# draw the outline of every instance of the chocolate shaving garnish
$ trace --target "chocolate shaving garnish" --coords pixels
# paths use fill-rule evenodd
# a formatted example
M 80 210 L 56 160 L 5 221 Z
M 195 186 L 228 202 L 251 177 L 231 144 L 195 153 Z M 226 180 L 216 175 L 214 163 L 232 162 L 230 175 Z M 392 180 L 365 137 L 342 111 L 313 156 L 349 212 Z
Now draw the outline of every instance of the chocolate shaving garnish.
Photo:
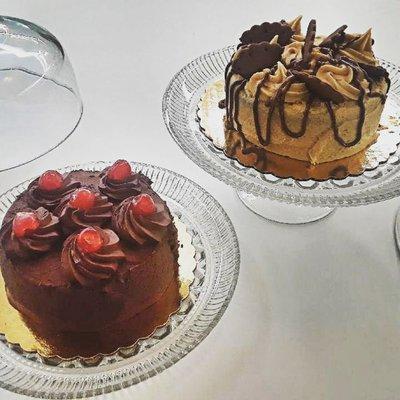
M 305 69 L 306 68 L 310 60 L 312 49 L 313 49 L 316 32 L 316 20 L 312 19 L 309 24 L 308 26 L 304 44 L 302 54 L 302 65 Z
M 265 22 L 260 25 L 256 25 L 252 26 L 249 30 L 245 31 L 240 38 L 240 42 L 244 45 L 254 43 L 259 43 L 264 41 L 269 42 L 274 38 L 274 36 L 278 35 L 278 42 L 282 47 L 289 43 L 290 40 L 294 33 L 290 26 L 286 23 L 278 22 L 268 23 L 270 22 Z
M 255 43 L 242 46 L 235 55 L 232 61 L 232 71 L 235 73 L 240 74 L 243 78 L 248 79 L 255 73 L 261 71 L 265 68 L 270 68 L 276 64 L 280 60 L 283 49 L 279 44 L 271 44 L 267 42 L 263 42 L 259 43 Z
M 338 92 L 315 76 L 307 73 L 293 70 L 292 72 L 295 77 L 300 81 L 304 83 L 310 92 L 311 92 L 319 98 L 324 101 L 332 101 L 336 104 L 344 101 L 344 97 Z
M 345 38 L 345 30 L 347 29 L 347 25 L 342 25 L 324 39 L 319 45 L 319 47 L 324 47 L 331 48 L 336 44 L 343 43 L 343 42 Z

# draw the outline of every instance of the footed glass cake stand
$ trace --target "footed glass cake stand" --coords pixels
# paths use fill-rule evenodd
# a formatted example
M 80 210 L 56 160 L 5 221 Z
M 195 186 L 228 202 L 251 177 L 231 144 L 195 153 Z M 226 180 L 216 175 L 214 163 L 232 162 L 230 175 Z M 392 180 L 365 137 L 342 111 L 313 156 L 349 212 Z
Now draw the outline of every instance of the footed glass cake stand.
M 235 49 L 234 45 L 203 55 L 189 63 L 174 76 L 167 88 L 163 98 L 162 110 L 165 123 L 171 135 L 184 152 L 198 165 L 215 177 L 233 187 L 236 191 L 240 200 L 251 210 L 267 219 L 278 222 L 296 224 L 312 222 L 325 217 L 339 207 L 364 205 L 393 198 L 400 194 L 400 151 L 398 138 L 400 134 L 400 67 L 381 59 L 381 63 L 389 72 L 392 84 L 386 104 L 383 118 L 386 134 L 397 138 L 385 158 L 377 159 L 376 165 L 357 176 L 350 176 L 344 179 L 329 179 L 321 181 L 307 180 L 298 180 L 291 178 L 279 178 L 271 174 L 262 173 L 253 168 L 244 166 L 234 159 L 230 158 L 203 134 L 198 121 L 197 114 L 199 103 L 206 90 L 223 79 L 224 69 Z
M 83 107 L 72 68 L 64 49 L 56 37 L 46 30 L 28 21 L 12 17 L 0 16 L 0 106 L 1 110 L 0 139 L 2 143 L 2 151 L 0 151 L 0 172 L 25 164 L 51 151 L 73 133 L 81 118 Z

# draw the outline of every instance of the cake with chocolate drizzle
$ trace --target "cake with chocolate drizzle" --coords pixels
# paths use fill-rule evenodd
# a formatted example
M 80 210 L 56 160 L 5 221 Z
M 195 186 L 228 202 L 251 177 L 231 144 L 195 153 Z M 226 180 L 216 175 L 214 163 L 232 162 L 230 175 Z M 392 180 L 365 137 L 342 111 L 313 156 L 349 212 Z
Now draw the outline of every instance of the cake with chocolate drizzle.
M 225 128 L 228 147 L 239 147 L 244 154 L 254 154 L 258 158 L 267 157 L 267 152 L 316 164 L 343 159 L 368 148 L 378 137 L 378 126 L 390 85 L 388 73 L 379 63 L 372 50 L 373 41 L 370 28 L 363 34 L 346 33 L 347 26 L 343 25 L 327 36 L 316 36 L 316 20 L 310 20 L 304 35 L 301 29 L 301 16 L 292 21 L 266 22 L 254 26 L 242 34 L 239 44 L 225 70 L 225 98 L 219 105 L 226 108 Z
M 26 321 L 58 331 L 73 332 L 96 332 L 130 319 L 158 301 L 172 284 L 176 284 L 178 271 L 178 244 L 177 233 L 172 216 L 166 204 L 152 188 L 150 179 L 141 173 L 134 173 L 126 160 L 118 160 L 112 166 L 100 171 L 77 170 L 62 175 L 56 171 L 46 171 L 19 196 L 7 212 L 0 231 L 0 263 L 9 303 L 20 312 Z

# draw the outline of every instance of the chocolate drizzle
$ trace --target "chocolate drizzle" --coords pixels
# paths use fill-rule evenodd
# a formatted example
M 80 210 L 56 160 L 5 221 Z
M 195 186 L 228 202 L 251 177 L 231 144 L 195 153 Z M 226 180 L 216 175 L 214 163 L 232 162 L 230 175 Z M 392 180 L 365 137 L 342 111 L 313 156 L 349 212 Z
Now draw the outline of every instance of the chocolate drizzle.
M 125 259 L 125 255 L 121 249 L 118 236 L 112 230 L 96 228 L 100 234 L 103 242 L 102 248 L 94 253 L 86 253 L 81 251 L 77 243 L 78 234 L 74 234 L 67 238 L 62 249 L 61 260 L 63 267 L 70 277 L 71 281 L 81 285 L 90 287 L 97 286 L 107 283 L 113 277 L 117 271 L 120 263 Z
M 259 139 L 261 136 L 261 129 L 259 119 L 259 100 L 261 92 L 262 86 L 266 83 L 268 79 L 270 74 L 266 72 L 266 74 L 263 78 L 258 84 L 256 89 L 254 101 L 253 106 L 253 113 L 254 123 L 256 130 L 256 132 Z

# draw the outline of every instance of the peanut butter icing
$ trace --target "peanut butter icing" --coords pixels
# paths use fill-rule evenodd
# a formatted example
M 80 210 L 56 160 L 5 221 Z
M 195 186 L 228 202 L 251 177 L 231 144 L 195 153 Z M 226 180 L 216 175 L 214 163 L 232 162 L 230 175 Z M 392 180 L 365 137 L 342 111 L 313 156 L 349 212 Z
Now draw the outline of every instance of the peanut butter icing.
M 357 100 L 360 94 L 360 90 L 352 85 L 353 77 L 353 69 L 346 65 L 340 65 L 324 64 L 317 70 L 316 77 L 333 88 L 347 99 L 352 100 Z
M 355 61 L 376 66 L 378 62 L 376 59 L 372 50 L 372 42 L 371 29 L 368 29 L 364 34 L 357 36 L 355 40 L 350 40 L 343 48 L 339 50 L 339 54 L 347 57 Z
M 282 59 L 285 65 L 288 67 L 293 60 L 298 61 L 302 59 L 302 54 L 304 43 L 299 41 L 295 41 L 285 46 L 282 55 Z

